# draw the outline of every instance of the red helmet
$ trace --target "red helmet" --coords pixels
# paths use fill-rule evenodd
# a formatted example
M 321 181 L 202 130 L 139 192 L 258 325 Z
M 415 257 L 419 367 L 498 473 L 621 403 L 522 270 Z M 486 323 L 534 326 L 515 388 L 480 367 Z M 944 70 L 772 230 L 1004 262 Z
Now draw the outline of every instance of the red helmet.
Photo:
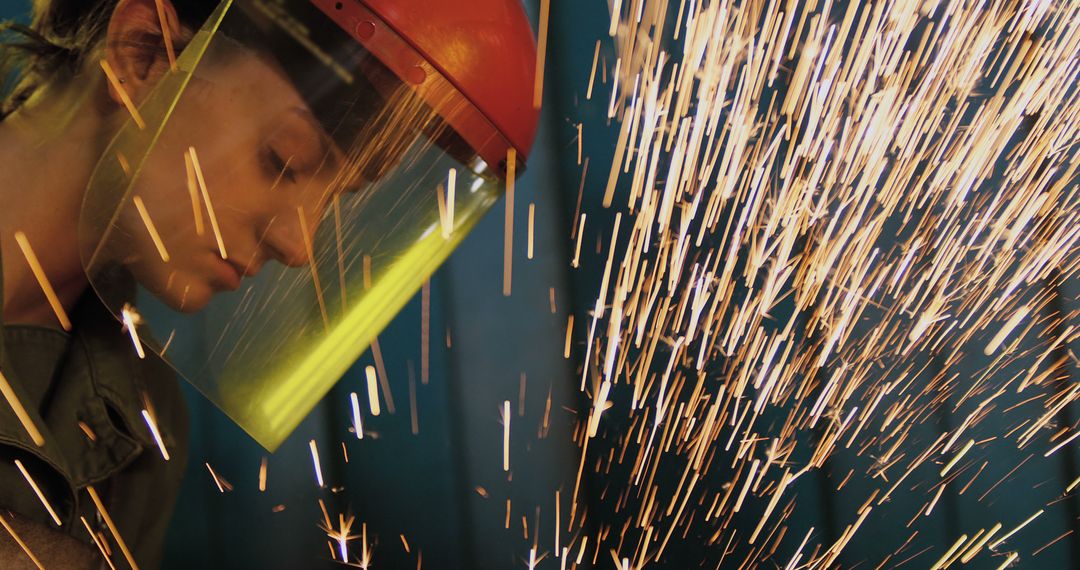
M 482 114 L 489 126 L 465 115 L 449 119 L 455 129 L 479 148 L 490 145 L 485 128 L 493 127 L 512 144 L 523 163 L 532 147 L 539 115 L 532 102 L 536 60 L 536 42 L 521 3 L 517 0 L 474 0 L 466 2 L 448 2 L 444 0 L 311 0 L 314 4 L 374 53 L 403 80 L 415 84 L 424 81 L 429 66 L 440 74 Z M 379 48 L 376 44 L 386 40 L 380 30 L 384 25 L 408 44 L 409 50 Z M 492 146 L 483 156 L 505 156 L 505 150 Z
M 366 4 L 400 35 L 408 40 L 500 129 L 516 148 L 520 157 L 525 158 L 531 149 L 540 113 L 532 104 L 536 59 L 536 43 L 525 13 L 519 0 L 475 0 L 467 2 L 447 2 L 443 0 L 364 0 Z

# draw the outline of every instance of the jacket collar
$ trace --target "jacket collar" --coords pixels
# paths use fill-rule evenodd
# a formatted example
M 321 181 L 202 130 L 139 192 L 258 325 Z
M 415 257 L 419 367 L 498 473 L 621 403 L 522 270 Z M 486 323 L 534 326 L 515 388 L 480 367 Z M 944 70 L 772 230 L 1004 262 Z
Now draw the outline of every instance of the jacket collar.
M 53 468 L 75 487 L 98 480 L 133 460 L 143 448 L 155 447 L 156 443 L 141 413 L 148 406 L 147 376 L 173 373 L 167 364 L 148 350 L 146 360 L 139 359 L 123 326 L 89 287 L 72 311 L 73 328 L 69 347 L 58 367 L 59 381 L 65 383 L 64 390 L 76 389 L 68 384 L 90 386 L 96 398 L 88 398 L 77 404 L 96 439 L 91 447 L 71 445 L 72 437 L 83 438 L 78 422 L 71 418 L 64 418 L 62 424 L 46 420 L 19 378 L 15 377 L 4 343 L 4 324 L 0 318 L 0 370 L 4 373 L 13 394 L 23 404 L 30 422 L 41 432 L 45 443 L 38 447 L 8 402 L 0 402 L 0 443 L 13 445 L 33 455 Z M 114 299 L 134 297 L 135 283 L 128 273 L 120 271 L 101 282 L 107 288 L 103 294 Z M 176 443 L 172 433 L 161 433 L 165 446 L 172 446 Z M 2 271 L 0 271 L 0 316 L 3 309 Z

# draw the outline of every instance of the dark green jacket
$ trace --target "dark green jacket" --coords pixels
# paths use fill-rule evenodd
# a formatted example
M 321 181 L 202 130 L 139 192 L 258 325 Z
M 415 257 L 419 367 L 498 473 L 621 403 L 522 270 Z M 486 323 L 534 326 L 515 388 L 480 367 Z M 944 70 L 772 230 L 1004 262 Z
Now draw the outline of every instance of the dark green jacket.
M 7 402 L 0 397 L 0 508 L 68 535 L 88 545 L 94 545 L 80 517 L 108 538 L 116 568 L 128 567 L 85 488 L 93 485 L 140 568 L 155 568 L 159 565 L 163 542 L 187 460 L 188 415 L 174 370 L 149 351 L 145 360 L 137 356 L 129 335 L 89 289 L 71 314 L 74 329 L 69 333 L 42 326 L 0 326 L 0 368 L 46 440 L 44 446 L 37 447 Z M 62 523 L 58 528 L 13 461 L 22 461 L 50 501 Z M 149 401 L 171 460 L 165 461 L 141 412 Z M 0 277 L 0 316 L 2 312 L 2 281 Z

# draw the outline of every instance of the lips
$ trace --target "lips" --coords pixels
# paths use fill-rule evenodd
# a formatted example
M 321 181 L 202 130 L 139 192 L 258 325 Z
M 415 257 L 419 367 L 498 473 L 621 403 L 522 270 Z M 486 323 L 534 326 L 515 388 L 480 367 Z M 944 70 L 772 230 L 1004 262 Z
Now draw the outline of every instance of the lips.
M 261 268 L 262 264 L 257 258 L 253 257 L 247 262 L 243 262 L 235 258 L 231 257 L 228 261 L 241 277 L 242 278 L 255 276 Z
M 263 263 L 257 255 L 249 257 L 247 262 L 231 255 L 228 259 L 223 259 L 219 256 L 217 251 L 213 251 L 213 273 L 211 277 L 211 285 L 220 290 L 234 291 L 240 288 L 243 279 L 254 276 L 259 272 Z

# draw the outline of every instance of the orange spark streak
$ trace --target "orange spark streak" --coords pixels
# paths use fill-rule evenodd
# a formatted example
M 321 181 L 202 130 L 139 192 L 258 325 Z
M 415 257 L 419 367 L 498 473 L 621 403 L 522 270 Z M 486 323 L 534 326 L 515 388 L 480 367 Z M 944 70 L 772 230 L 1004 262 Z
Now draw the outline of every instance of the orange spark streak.
M 313 439 L 309 441 L 309 447 L 313 463 L 317 483 L 320 488 L 325 487 L 322 473 L 316 441 Z
M 67 314 L 46 275 L 26 236 L 22 231 L 15 231 L 15 238 L 36 279 L 58 320 L 65 331 L 71 331 L 72 325 Z
M 162 0 L 155 0 L 156 9 L 160 26 L 162 33 L 162 40 L 164 44 L 171 71 L 177 71 L 177 65 L 175 51 L 172 40 L 171 35 L 170 21 L 165 10 L 164 5 Z
M 16 459 L 14 462 L 16 466 L 33 490 L 57 526 L 62 526 L 62 522 L 53 508 L 28 471 L 20 460 Z
M 541 0 L 536 66 L 534 84 L 534 88 L 533 105 L 534 109 L 540 109 L 542 105 L 546 56 L 549 25 L 550 4 L 550 0 Z
M 147 409 L 143 409 L 141 413 L 151 433 L 153 438 L 159 449 L 165 461 L 170 461 L 170 456 L 162 439 L 156 423 Z
M 0 371 L 0 392 L 14 412 L 19 421 L 30 437 L 33 442 L 39 447 L 43 447 L 45 443 L 44 438 L 40 431 L 35 424 L 18 398 L 6 377 Z
M 368 400 L 369 405 L 372 416 L 379 416 L 381 412 L 380 403 L 378 397 L 378 391 L 376 369 L 372 366 L 365 366 L 365 372 Z
M 0 524 L 8 533 L 39 570 L 46 570 L 39 560 L 16 532 L 9 524 L 4 516 L 0 513 Z
M 503 471 L 507 473 L 510 469 L 510 425 L 511 417 L 509 400 L 505 400 L 502 407 L 503 429 Z
M 357 439 L 363 439 L 363 430 L 358 397 L 356 392 L 350 392 L 350 399 L 353 417 L 353 424 Z
M 139 196 L 134 196 L 133 201 L 144 224 L 162 260 L 167 264 L 170 260 L 170 256 L 163 242 L 159 233 L 150 216 L 141 197 Z
M 511 296 L 512 281 L 513 236 L 515 180 L 516 176 L 516 160 L 517 154 L 516 149 L 510 148 L 507 153 L 507 161 L 506 170 L 507 174 L 506 185 L 506 197 L 504 221 L 504 248 L 503 295 L 507 297 Z
M 200 192 L 202 200 L 205 204 L 207 212 L 216 241 L 219 252 L 223 260 L 228 260 L 227 253 L 213 205 L 211 201 L 207 187 L 196 151 L 194 147 L 188 147 L 188 153 L 195 176 Z
M 304 210 L 302 206 L 298 206 L 297 211 L 300 226 L 310 270 L 324 327 L 328 330 L 330 326 L 329 317 L 318 272 L 317 261 L 314 253 L 311 235 L 309 231 Z
M 87 491 L 121 550 L 126 560 L 133 570 L 137 570 L 139 568 L 125 542 L 120 535 L 115 524 L 106 509 L 95 488 L 91 485 L 86 487 Z
M 123 105 L 129 113 L 140 130 L 146 129 L 146 124 L 134 103 L 107 60 L 102 58 L 100 65 L 103 70 L 110 85 L 120 98 Z

